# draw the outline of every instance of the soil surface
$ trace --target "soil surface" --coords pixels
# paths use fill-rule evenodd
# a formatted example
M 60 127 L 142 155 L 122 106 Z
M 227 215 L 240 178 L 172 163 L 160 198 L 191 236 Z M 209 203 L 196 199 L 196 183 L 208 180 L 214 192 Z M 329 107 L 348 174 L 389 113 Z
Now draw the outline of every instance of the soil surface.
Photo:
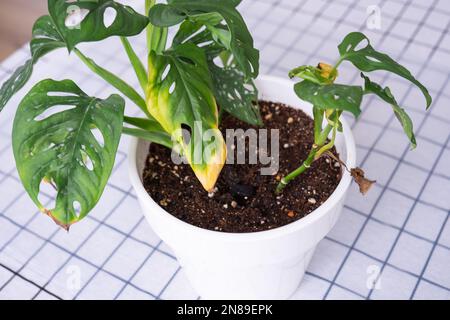
M 273 175 L 260 175 L 260 169 L 269 165 L 255 164 L 225 165 L 216 185 L 215 192 L 208 194 L 199 183 L 189 165 L 174 165 L 171 159 L 171 150 L 153 143 L 150 148 L 146 167 L 143 174 L 144 186 L 151 197 L 167 211 L 179 219 L 199 227 L 217 231 L 238 233 L 262 231 L 279 227 L 295 221 L 307 215 L 327 200 L 337 186 L 341 178 L 341 168 L 338 162 L 330 158 L 324 157 L 314 162 L 310 169 L 289 184 L 279 196 L 274 191 L 280 179 L 285 175 L 298 167 L 307 156 L 313 142 L 313 120 L 303 112 L 281 104 L 259 101 L 265 129 L 280 129 L 279 171 Z M 227 128 L 258 129 L 227 115 L 222 120 L 221 129 L 224 135 Z M 332 152 L 337 156 L 336 149 Z

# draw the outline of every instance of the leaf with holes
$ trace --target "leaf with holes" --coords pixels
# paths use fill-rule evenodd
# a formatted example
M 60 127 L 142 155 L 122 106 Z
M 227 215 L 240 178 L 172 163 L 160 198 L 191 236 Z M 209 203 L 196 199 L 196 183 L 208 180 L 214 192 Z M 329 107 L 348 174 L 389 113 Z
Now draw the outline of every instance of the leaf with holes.
M 5 106 L 15 93 L 21 89 L 27 83 L 31 76 L 33 71 L 33 59 L 30 59 L 25 62 L 25 64 L 16 69 L 7 81 L 5 81 L 0 89 L 0 113 Z
M 32 75 L 34 64 L 42 57 L 53 50 L 64 47 L 65 45 L 58 33 L 54 25 L 49 16 L 43 16 L 36 21 L 33 28 L 33 36 L 30 43 L 30 47 L 32 58 L 28 60 L 12 74 L 10 78 L 4 83 L 0 89 L 0 113 L 5 106 L 15 93 L 17 93 L 28 81 Z
M 211 71 L 214 87 L 215 96 L 220 107 L 235 117 L 250 124 L 259 126 L 263 124 L 257 102 L 258 98 L 258 90 L 252 81 L 246 83 L 243 75 L 236 69 L 228 67 L 220 67 L 214 64 L 214 62 L 210 62 L 209 67 Z
M 365 92 L 374 94 L 392 106 L 392 108 L 396 117 L 402 126 L 404 131 L 411 143 L 413 149 L 417 146 L 416 139 L 414 134 L 413 123 L 411 119 L 404 109 L 399 106 L 395 98 L 390 91 L 389 87 L 382 88 L 379 84 L 373 82 L 367 77 L 361 73 L 361 77 L 365 80 Z
M 59 81 L 45 80 L 34 86 L 21 102 L 15 117 L 13 129 L 13 149 L 17 168 L 22 182 L 27 192 L 42 212 L 46 213 L 59 225 L 67 229 L 74 223 L 86 216 L 99 200 L 112 170 L 122 130 L 124 106 L 124 101 L 120 96 L 114 95 L 105 100 L 89 97 L 70 80 Z M 57 191 L 55 208 L 46 208 L 38 199 L 42 183 L 50 178 Z
M 214 12 L 199 14 L 191 17 L 187 22 L 191 22 L 195 25 L 202 27 L 205 26 L 205 32 L 210 35 L 212 42 L 222 47 L 226 50 L 232 51 L 232 34 L 230 30 L 226 24 L 223 25 L 224 19 L 220 13 Z
M 404 67 L 385 54 L 378 52 L 370 45 L 370 40 L 363 34 L 358 32 L 354 32 L 347 35 L 338 47 L 341 56 L 341 60 L 346 60 L 351 62 L 360 70 L 364 72 L 369 72 L 379 70 L 383 70 L 394 73 L 416 85 L 422 92 L 425 97 L 427 108 L 431 105 L 432 99 L 427 89 Z
M 362 101 L 363 91 L 360 86 L 353 86 L 337 84 L 321 85 L 305 80 L 295 85 L 294 89 L 296 93 L 301 99 L 309 102 L 315 106 L 322 109 L 331 109 L 347 111 L 351 112 L 357 118 L 361 112 L 360 106 Z
M 161 4 L 152 7 L 149 15 L 151 23 L 156 26 L 163 27 L 168 27 L 179 24 L 185 20 L 187 16 L 184 12 L 173 7 Z
M 187 42 L 167 51 L 157 55 L 154 51 L 149 54 L 149 88 L 147 94 L 147 105 L 151 114 L 172 137 L 178 144 L 196 175 L 206 190 L 212 190 L 226 159 L 226 147 L 222 136 L 218 128 L 218 114 L 217 107 L 213 92 L 213 87 L 204 52 L 193 44 Z M 189 141 L 183 138 L 182 131 L 183 126 L 189 126 L 191 137 Z M 203 133 L 210 134 L 209 139 L 205 139 Z
M 192 43 L 202 48 L 206 55 L 208 60 L 213 60 L 217 57 L 223 52 L 228 50 L 224 45 L 215 41 L 213 37 L 212 33 L 206 26 L 201 23 L 197 21 L 186 20 L 182 23 L 173 40 L 172 45 L 174 47 L 184 43 Z
M 187 19 L 194 22 L 205 25 L 213 35 L 214 40 L 221 43 L 226 49 L 230 49 L 239 68 L 244 74 L 247 79 L 252 78 L 256 78 L 259 72 L 259 51 L 254 48 L 254 41 L 246 25 L 244 20 L 236 8 L 239 1 L 183 0 L 172 0 L 167 4 L 158 4 L 151 9 L 149 17 L 152 24 L 163 27 L 175 25 Z M 217 17 L 225 23 L 218 21 Z M 225 31 L 229 31 L 229 34 Z
M 214 32 L 210 27 L 205 27 L 205 23 L 212 26 L 220 22 L 222 18 L 216 14 L 206 14 L 202 15 L 202 22 L 188 20 L 182 23 L 173 41 L 173 45 L 176 46 L 188 41 L 202 48 L 207 56 L 208 64 L 211 74 L 213 82 L 215 96 L 220 107 L 237 118 L 252 125 L 262 125 L 262 122 L 258 105 L 253 103 L 258 100 L 258 92 L 252 80 L 246 81 L 244 74 L 238 69 L 233 59 L 227 58 L 232 62 L 224 66 L 220 66 L 215 63 L 216 58 L 225 53 L 231 56 L 231 51 L 228 51 L 226 44 L 228 36 L 218 35 L 214 36 Z M 222 25 L 218 25 L 217 30 L 221 30 L 229 34 L 229 30 L 224 30 Z M 218 39 L 222 36 L 222 40 Z
M 72 1 L 48 0 L 48 9 L 51 16 L 56 25 L 58 31 L 66 43 L 68 49 L 71 50 L 79 43 L 84 42 L 99 41 L 107 38 L 111 36 L 133 36 L 142 32 L 148 24 L 148 18 L 138 13 L 130 7 L 111 0 L 98 0 L 94 1 L 76 0 Z
M 30 43 L 30 47 L 32 55 L 35 61 L 36 60 L 50 52 L 56 49 L 65 47 L 65 43 L 58 31 L 55 25 L 50 16 L 46 15 L 38 19 L 34 25 L 33 30 L 33 37 Z

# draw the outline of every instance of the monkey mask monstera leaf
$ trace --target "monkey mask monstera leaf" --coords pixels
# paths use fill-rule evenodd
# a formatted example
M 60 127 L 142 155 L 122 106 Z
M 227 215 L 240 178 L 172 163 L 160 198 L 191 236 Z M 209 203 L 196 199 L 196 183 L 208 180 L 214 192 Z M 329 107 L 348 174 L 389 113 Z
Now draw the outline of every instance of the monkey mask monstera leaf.
M 262 124 L 258 108 L 253 105 L 257 98 L 257 91 L 252 81 L 257 75 L 259 70 L 259 52 L 253 46 L 253 40 L 244 21 L 236 8 L 240 1 L 222 0 L 169 0 L 167 4 L 157 4 L 149 12 L 150 22 L 157 27 L 164 28 L 180 24 L 171 47 L 163 52 L 152 51 L 149 56 L 149 78 L 147 94 L 147 105 L 150 113 L 174 139 L 180 150 L 192 167 L 196 175 L 206 190 L 212 190 L 226 159 L 226 148 L 223 138 L 218 129 L 218 114 L 216 100 L 220 103 L 221 109 L 244 121 L 254 125 Z M 191 136 L 189 141 L 179 131 L 188 126 Z M 218 66 L 214 59 L 219 58 L 228 57 L 222 60 L 224 66 Z
M 64 48 L 73 53 L 93 72 L 125 96 L 145 114 L 146 118 L 124 116 L 124 99 L 115 94 L 105 99 L 87 96 L 73 81 L 44 80 L 35 85 L 19 105 L 13 127 L 13 149 L 18 171 L 25 189 L 41 211 L 48 215 L 59 225 L 66 228 L 85 217 L 98 201 L 111 174 L 121 134 L 127 134 L 175 149 L 190 165 L 204 188 L 211 192 L 226 160 L 226 146 L 219 129 L 219 109 L 253 125 L 262 124 L 258 108 L 253 104 L 257 99 L 257 91 L 253 81 L 259 70 L 259 53 L 253 46 L 253 40 L 237 7 L 241 0 L 170 0 L 164 5 L 152 0 L 145 0 L 146 12 L 142 15 L 130 7 L 113 0 L 48 0 L 48 14 L 38 19 L 33 28 L 33 37 L 30 44 L 31 57 L 22 67 L 18 68 L 0 88 L 0 111 L 6 106 L 11 97 L 21 89 L 31 77 L 35 64 L 44 56 L 57 49 Z M 133 86 L 82 53 L 78 45 L 82 43 L 100 41 L 115 36 L 119 36 L 144 94 L 140 94 Z M 126 38 L 140 33 L 146 29 L 148 45 L 148 70 Z M 46 193 L 41 188 L 44 182 L 51 184 L 56 192 L 54 205 L 45 204 L 39 196 Z M 171 45 L 167 47 L 168 27 L 180 25 Z M 222 65 L 216 63 L 218 58 Z
M 112 170 L 122 130 L 124 100 L 115 94 L 105 100 L 89 97 L 70 80 L 61 81 L 45 80 L 34 87 L 21 103 L 17 111 L 13 128 L 13 149 L 18 171 L 25 188 L 40 210 L 50 216 L 57 223 L 67 229 L 72 224 L 83 218 L 98 202 Z M 46 208 L 38 198 L 41 182 L 51 182 L 57 191 L 55 208 Z M 64 107 L 62 111 L 57 108 Z
M 206 190 L 211 191 L 214 186 L 226 159 L 226 148 L 224 140 L 218 128 L 218 117 L 217 106 L 213 95 L 212 84 L 208 70 L 205 56 L 202 50 L 191 43 L 178 46 L 159 55 L 152 51 L 149 57 L 149 81 L 147 105 L 152 115 L 172 137 L 182 154 L 186 158 L 200 182 Z M 190 137 L 186 138 L 182 131 L 186 125 L 189 129 Z
M 45 80 L 38 83 L 24 98 L 17 110 L 13 128 L 13 149 L 17 168 L 24 187 L 41 211 L 47 214 L 59 225 L 66 228 L 85 217 L 98 201 L 103 191 L 112 170 L 123 126 L 124 116 L 124 101 L 119 95 L 113 95 L 104 100 L 88 96 L 70 80 L 61 81 Z M 56 49 L 67 47 L 71 52 L 78 43 L 102 40 L 112 36 L 130 36 L 138 34 L 148 25 L 148 18 L 135 12 L 132 8 L 110 0 L 86 1 L 70 1 L 48 0 L 48 14 L 38 19 L 33 28 L 33 35 L 30 45 L 31 57 L 22 67 L 18 68 L 0 88 L 0 112 L 12 96 L 22 88 L 30 78 L 35 64 L 44 56 Z M 50 183 L 56 190 L 55 203 L 49 208 L 39 199 L 43 183 Z M 67 28 L 66 21 L 71 8 L 76 8 L 86 13 L 78 28 Z M 104 16 L 107 9 L 115 10 L 115 19 L 108 27 L 104 22 Z M 116 87 L 126 95 L 128 90 L 123 90 L 124 84 L 109 75 Z

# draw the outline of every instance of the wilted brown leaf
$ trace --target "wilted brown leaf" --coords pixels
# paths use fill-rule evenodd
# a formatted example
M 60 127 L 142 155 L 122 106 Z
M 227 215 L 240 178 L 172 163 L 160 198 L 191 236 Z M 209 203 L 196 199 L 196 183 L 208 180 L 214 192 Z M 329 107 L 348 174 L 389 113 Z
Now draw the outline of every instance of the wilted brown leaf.
M 363 170 L 362 169 L 357 167 L 358 168 L 352 168 L 351 171 L 351 175 L 356 183 L 358 184 L 360 192 L 361 192 L 364 196 L 376 182 L 376 181 L 365 178 L 365 174 Z

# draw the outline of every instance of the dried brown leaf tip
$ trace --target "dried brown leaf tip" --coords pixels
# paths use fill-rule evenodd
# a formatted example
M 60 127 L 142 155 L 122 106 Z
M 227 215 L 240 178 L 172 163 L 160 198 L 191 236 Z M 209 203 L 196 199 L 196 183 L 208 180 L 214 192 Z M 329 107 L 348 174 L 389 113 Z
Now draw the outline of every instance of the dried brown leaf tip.
M 361 168 L 357 167 L 358 168 L 352 168 L 351 171 L 351 175 L 356 183 L 358 184 L 360 192 L 364 195 L 365 195 L 376 182 L 376 181 L 365 178 L 365 174 L 363 170 Z
M 58 226 L 62 227 L 65 231 L 69 232 L 69 231 L 71 224 L 66 224 L 62 223 L 57 219 L 54 216 L 52 211 L 45 208 L 42 208 L 39 210 L 51 218 Z

